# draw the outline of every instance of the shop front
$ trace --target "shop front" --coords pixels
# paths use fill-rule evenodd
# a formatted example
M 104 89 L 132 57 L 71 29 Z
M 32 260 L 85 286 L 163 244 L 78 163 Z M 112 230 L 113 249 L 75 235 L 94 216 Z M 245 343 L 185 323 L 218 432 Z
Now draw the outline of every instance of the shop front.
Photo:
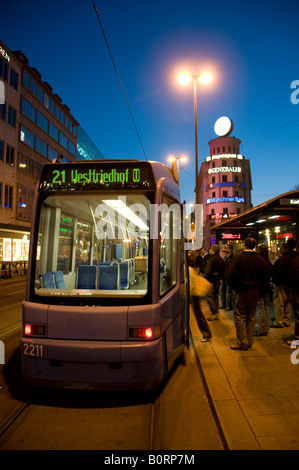
M 3 279 L 11 278 L 17 276 L 25 276 L 27 269 L 29 252 L 30 232 L 0 229 L 0 278 Z
M 211 235 L 215 237 L 215 243 L 222 245 L 231 244 L 236 245 L 236 249 L 242 246 L 242 243 L 246 237 L 251 236 L 255 238 L 258 244 L 266 244 L 269 250 L 270 258 L 274 261 L 279 255 L 279 250 L 282 243 L 290 239 L 299 241 L 299 190 L 285 193 L 261 204 L 236 216 L 211 227 Z

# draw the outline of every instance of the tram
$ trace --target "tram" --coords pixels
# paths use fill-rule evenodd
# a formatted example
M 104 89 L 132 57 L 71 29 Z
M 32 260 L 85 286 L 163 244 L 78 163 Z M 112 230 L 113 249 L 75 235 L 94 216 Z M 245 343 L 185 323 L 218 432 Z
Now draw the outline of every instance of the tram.
M 171 170 L 165 165 L 158 162 L 143 162 L 136 160 L 99 160 L 70 163 L 51 163 L 44 166 L 34 202 L 26 294 L 22 312 L 23 330 L 21 342 L 23 375 L 26 385 L 37 386 L 104 390 L 150 390 L 159 385 L 184 350 L 189 336 L 188 275 L 182 232 L 183 206 L 180 202 L 179 186 Z

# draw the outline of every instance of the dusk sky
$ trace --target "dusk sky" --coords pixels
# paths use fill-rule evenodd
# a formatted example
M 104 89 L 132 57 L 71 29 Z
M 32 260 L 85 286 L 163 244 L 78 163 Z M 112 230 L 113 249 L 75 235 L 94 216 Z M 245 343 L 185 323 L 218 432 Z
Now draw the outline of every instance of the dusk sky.
M 91 0 L 2 0 L 1 5 L 0 38 L 10 50 L 21 50 L 27 57 L 31 66 L 37 68 L 42 76 L 69 107 L 73 115 L 106 158 L 134 158 L 160 161 L 166 164 L 168 155 L 188 155 L 188 163 L 182 165 L 180 172 L 181 200 L 194 203 L 195 172 L 193 86 L 181 87 L 177 82 L 177 72 L 186 70 L 194 74 L 210 70 L 214 78 L 209 86 L 198 85 L 198 132 L 199 166 L 209 153 L 208 141 L 216 137 L 213 124 L 220 116 L 228 116 L 234 123 L 233 135 L 242 141 L 240 152 L 250 161 L 252 178 L 252 202 L 253 206 L 293 189 L 299 182 L 299 104 L 299 26 L 299 0 L 252 0 L 245 2 L 234 0 L 194 1 L 158 0 L 94 0 L 141 140 L 141 144 L 132 121 Z M 298 86 L 293 90 L 290 85 L 297 80 Z

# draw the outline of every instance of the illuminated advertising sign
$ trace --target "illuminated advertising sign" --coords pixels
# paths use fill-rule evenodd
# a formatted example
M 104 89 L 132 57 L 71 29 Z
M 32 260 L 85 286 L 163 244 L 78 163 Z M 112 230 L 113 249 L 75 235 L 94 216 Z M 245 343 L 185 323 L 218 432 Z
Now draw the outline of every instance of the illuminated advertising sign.
M 75 187 L 84 189 L 121 188 L 123 189 L 127 187 L 132 189 L 137 188 L 154 188 L 154 180 L 151 168 L 146 162 L 128 162 L 124 163 L 120 162 L 90 162 L 79 163 L 59 164 L 45 165 L 43 171 L 41 179 L 40 189 L 66 189 Z
M 207 156 L 206 159 L 207 162 L 212 160 L 219 159 L 229 158 L 242 160 L 244 157 L 240 154 L 215 154 L 217 155 Z
M 297 206 L 295 205 L 299 206 L 299 198 L 283 198 L 279 200 L 280 205 L 288 205 Z
M 234 234 L 230 233 L 222 233 L 221 235 L 221 239 L 223 240 L 227 239 L 232 240 L 241 239 L 241 234 L 239 233 Z
M 0 53 L 9 63 L 10 61 L 10 57 L 6 51 L 0 46 Z
M 236 197 L 226 197 L 216 198 L 218 197 L 210 198 L 206 199 L 206 203 L 208 204 L 222 202 L 230 202 L 245 203 L 245 201 L 244 197 L 240 197 L 234 196 Z
M 220 219 L 224 218 L 222 219 L 231 218 L 237 216 L 237 214 L 235 213 L 218 213 L 216 214 L 210 214 L 209 217 L 211 219 Z
M 281 238 L 293 238 L 293 234 L 292 233 L 278 234 L 277 232 L 276 237 L 276 238 L 280 239 Z
M 216 168 L 209 169 L 208 172 L 210 174 L 217 173 L 222 172 L 220 173 L 235 172 L 240 173 L 241 171 L 241 167 L 214 167 Z

